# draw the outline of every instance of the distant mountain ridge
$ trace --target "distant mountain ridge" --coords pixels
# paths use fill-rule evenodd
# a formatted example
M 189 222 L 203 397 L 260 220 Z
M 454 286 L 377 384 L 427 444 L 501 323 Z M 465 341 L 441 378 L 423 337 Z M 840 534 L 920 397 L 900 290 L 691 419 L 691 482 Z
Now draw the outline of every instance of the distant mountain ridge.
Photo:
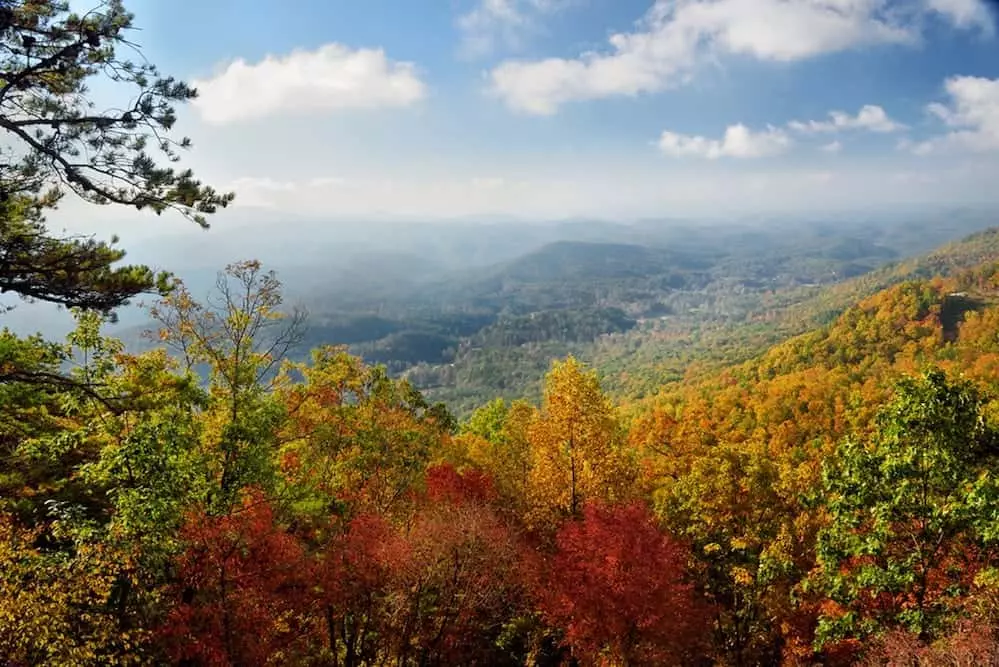
M 640 277 L 668 271 L 675 268 L 692 269 L 704 269 L 709 266 L 708 262 L 681 253 L 659 248 L 632 244 L 571 241 L 558 241 L 544 246 L 507 264 L 500 273 L 501 278 L 509 281 L 530 282 L 557 280 L 591 280 Z

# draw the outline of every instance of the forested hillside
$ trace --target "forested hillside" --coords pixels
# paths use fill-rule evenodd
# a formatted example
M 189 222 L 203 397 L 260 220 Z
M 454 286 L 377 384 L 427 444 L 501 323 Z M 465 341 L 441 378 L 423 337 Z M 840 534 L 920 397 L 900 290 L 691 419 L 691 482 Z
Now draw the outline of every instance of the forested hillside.
M 999 256 L 999 229 L 991 228 L 941 246 L 925 254 L 890 263 L 872 271 L 850 279 L 827 285 L 775 290 L 766 295 L 744 319 L 725 322 L 706 322 L 696 318 L 668 320 L 621 336 L 611 336 L 601 340 L 594 350 L 585 355 L 599 370 L 609 390 L 616 395 L 628 398 L 641 397 L 657 391 L 665 383 L 708 372 L 754 357 L 782 340 L 829 323 L 851 306 L 883 289 L 908 280 L 951 275 Z
M 341 343 L 370 363 L 384 364 L 393 377 L 403 377 L 462 416 L 494 396 L 540 398 L 541 380 L 552 358 L 574 355 L 597 368 L 613 396 L 630 399 L 653 393 L 661 384 L 687 373 L 692 364 L 724 364 L 745 360 L 786 337 L 828 321 L 849 304 L 903 278 L 946 271 L 947 256 L 953 266 L 967 266 L 990 250 L 992 236 L 974 237 L 938 252 L 939 257 L 912 258 L 950 239 L 958 239 L 995 223 L 993 211 L 945 209 L 914 213 L 898 221 L 889 217 L 847 217 L 841 221 L 797 220 L 690 222 L 667 220 L 623 224 L 594 222 L 475 224 L 388 226 L 368 242 L 351 234 L 328 249 L 323 264 L 277 264 L 288 298 L 309 310 L 309 328 L 297 353 L 303 360 L 313 346 Z M 182 273 L 194 294 L 204 298 L 214 282 L 215 266 Z M 147 323 L 116 332 L 132 350 L 144 349 Z M 240 252 L 255 250 L 239 242 Z
M 862 231 L 847 225 L 845 229 L 818 235 L 793 228 L 754 233 L 732 231 L 723 244 L 710 244 L 707 236 L 720 230 L 693 231 L 679 249 L 667 250 L 653 246 L 559 243 L 527 256 L 485 280 L 468 279 L 444 290 L 442 300 L 454 309 L 474 303 L 484 328 L 469 334 L 451 329 L 442 362 L 392 365 L 390 348 L 355 345 L 351 350 L 373 361 L 386 362 L 429 394 L 462 413 L 491 396 L 538 398 L 541 377 L 551 358 L 572 354 L 596 367 L 614 396 L 631 399 L 653 393 L 664 383 L 703 368 L 714 368 L 751 358 L 782 339 L 828 322 L 853 302 L 907 278 L 933 276 L 978 263 L 999 251 L 995 230 L 980 232 L 921 256 L 891 261 L 897 254 L 891 247 L 910 247 L 912 230 L 881 230 L 880 244 L 863 239 Z M 957 225 L 964 231 L 983 224 L 978 218 Z
M 97 334 L 98 317 L 83 315 L 67 349 L 33 361 L 35 373 L 53 373 L 62 354 L 78 360 L 72 375 L 87 384 L 45 389 L 6 383 L 8 438 L 2 484 L 4 537 L 0 650 L 17 664 L 93 664 L 188 661 L 197 664 L 383 664 L 560 664 L 571 656 L 582 664 L 845 664 L 863 658 L 873 664 L 919 655 L 990 661 L 999 651 L 992 633 L 999 484 L 990 471 L 999 444 L 994 417 L 999 385 L 999 265 L 990 262 L 950 276 L 907 280 L 847 308 L 832 323 L 779 344 L 754 360 L 675 383 L 647 401 L 614 406 L 593 374 L 572 357 L 550 367 L 541 403 L 491 401 L 460 424 L 409 386 L 337 348 L 317 349 L 308 363 L 275 362 L 300 337 L 299 319 L 281 315 L 280 284 L 253 263 L 230 267 L 214 306 L 176 290 L 154 309 L 164 350 L 132 355 Z M 198 365 L 209 369 L 205 387 L 191 373 Z

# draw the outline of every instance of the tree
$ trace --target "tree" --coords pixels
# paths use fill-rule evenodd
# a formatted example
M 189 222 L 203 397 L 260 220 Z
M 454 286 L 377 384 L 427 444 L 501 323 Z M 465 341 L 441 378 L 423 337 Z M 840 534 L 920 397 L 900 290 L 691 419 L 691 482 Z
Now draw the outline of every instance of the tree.
M 4 503 L 12 562 L 0 567 L 0 589 L 22 591 L 9 599 L 18 621 L 9 625 L 13 634 L 0 653 L 6 656 L 45 656 L 26 659 L 26 664 L 105 664 L 134 663 L 147 649 L 148 628 L 157 621 L 156 599 L 174 549 L 181 511 L 192 501 L 191 482 L 195 468 L 186 458 L 196 447 L 192 407 L 199 392 L 175 374 L 163 351 L 137 356 L 123 354 L 121 343 L 99 335 L 102 318 L 94 311 L 78 314 L 78 325 L 57 357 L 73 367 L 47 384 L 0 383 L 0 393 L 18 398 L 7 405 L 6 417 L 23 422 L 19 431 L 3 427 L 11 450 L 4 452 Z M 26 349 L 45 350 L 48 346 L 29 343 Z M 60 373 L 55 367 L 37 372 Z M 46 615 L 48 619 L 33 619 L 34 614 Z
M 586 499 L 614 500 L 626 492 L 627 468 L 619 446 L 619 427 L 608 400 L 601 390 L 595 373 L 584 369 L 572 356 L 562 362 L 555 362 L 546 377 L 543 405 L 540 416 L 531 426 L 529 432 L 532 460 L 528 489 L 536 523 L 577 515 Z
M 244 494 L 241 506 L 229 515 L 218 517 L 194 510 L 180 534 L 186 548 L 177 560 L 178 580 L 173 587 L 174 606 L 159 633 L 166 651 L 175 660 L 195 660 L 199 665 L 259 665 L 281 656 L 280 651 L 289 651 L 300 638 L 301 612 L 308 598 L 309 568 L 302 546 L 277 523 L 269 503 L 258 491 Z
M 286 370 L 285 381 L 277 389 L 278 398 L 288 418 L 280 431 L 282 468 L 287 480 L 307 492 L 317 502 L 324 517 L 341 502 L 350 506 L 336 509 L 390 514 L 404 505 L 422 478 L 432 453 L 452 427 L 452 419 L 442 405 L 430 405 L 409 382 L 391 379 L 382 367 L 370 367 L 341 348 L 326 347 L 315 350 L 311 364 L 292 364 Z M 302 382 L 291 382 L 291 374 L 300 375 Z
M 191 385 L 175 375 L 165 355 L 150 354 L 136 357 L 124 354 L 122 342 L 99 335 L 103 317 L 94 311 L 73 311 L 78 323 L 64 344 L 46 343 L 40 337 L 20 338 L 6 331 L 0 333 L 0 364 L 25 381 L 0 383 L 0 396 L 5 408 L 0 419 L 0 450 L 5 464 L 0 479 L 4 507 L 28 521 L 41 520 L 46 513 L 42 506 L 51 501 L 101 507 L 103 501 L 95 499 L 94 481 L 78 474 L 97 459 L 109 439 L 123 435 L 125 425 L 137 423 L 150 412 L 167 405 L 183 413 L 192 406 Z
M 183 371 L 190 375 L 200 370 L 207 374 L 208 395 L 202 418 L 207 450 L 215 452 L 214 497 L 209 503 L 211 511 L 227 511 L 237 499 L 239 489 L 249 485 L 265 485 L 272 471 L 276 431 L 283 417 L 280 403 L 273 399 L 272 391 L 279 379 L 278 368 L 289 352 L 300 342 L 304 332 L 305 312 L 296 309 L 289 313 L 284 312 L 281 285 L 274 272 L 264 272 L 259 262 L 247 261 L 227 266 L 217 277 L 215 293 L 203 303 L 194 300 L 182 283 L 152 308 L 151 315 L 161 328 L 148 334 L 164 342 L 181 361 Z
M 282 285 L 274 271 L 264 271 L 259 261 L 249 260 L 228 265 L 217 275 L 214 293 L 203 303 L 196 301 L 181 281 L 177 282 L 172 293 L 157 303 L 149 313 L 161 327 L 148 335 L 165 343 L 184 363 L 186 371 L 193 371 L 200 365 L 208 365 L 210 387 L 225 397 L 230 414 L 238 413 L 248 396 L 258 390 L 271 388 L 276 378 L 276 370 L 286 356 L 303 338 L 306 312 L 294 307 L 291 312 L 284 311 Z
M 79 426 L 78 420 L 66 414 L 63 404 L 71 381 L 60 373 L 60 366 L 68 359 L 64 345 L 44 342 L 40 336 L 21 338 L 8 331 L 0 331 L 0 367 L 7 369 L 8 378 L 13 375 L 28 380 L 24 382 L 0 382 L 0 400 L 5 407 L 0 413 L 0 456 L 4 463 L 0 475 L 0 509 L 16 513 L 27 520 L 40 512 L 40 507 L 45 500 L 56 498 L 65 500 L 79 496 L 79 489 L 70 480 L 69 470 L 93 454 L 76 443 L 67 442 L 65 432 Z M 53 438 L 61 438 L 63 446 L 50 451 L 36 446 Z M 38 493 L 45 488 L 48 493 Z
M 504 429 L 511 407 L 503 398 L 497 398 L 476 409 L 460 427 L 460 431 L 462 435 L 468 434 L 477 436 L 489 442 L 500 442 L 504 437 Z
M 43 537 L 42 528 L 24 529 L 8 515 L 0 514 L 0 653 L 9 665 L 52 665 L 57 667 L 141 664 L 148 648 L 148 632 L 142 628 L 129 628 L 120 624 L 110 603 L 119 580 L 119 569 L 130 560 L 129 555 L 93 540 L 78 541 L 70 548 L 58 550 L 44 548 L 44 544 L 67 539 L 57 525 L 53 534 Z
M 365 513 L 354 517 L 341 527 L 334 524 L 332 537 L 319 550 L 314 574 L 315 593 L 312 613 L 314 632 L 318 635 L 316 644 L 323 647 L 334 665 L 349 667 L 377 664 L 378 658 L 387 654 L 387 638 L 391 636 L 389 597 L 391 593 L 390 581 L 408 554 L 404 540 L 389 522 L 377 514 Z
M 410 515 L 395 523 L 373 513 L 360 513 L 338 528 L 334 524 L 332 538 L 318 549 L 315 586 L 317 590 L 313 627 L 324 628 L 316 643 L 326 645 L 331 664 L 350 666 L 385 664 L 412 665 L 501 664 L 505 653 L 497 646 L 504 624 L 522 599 L 517 567 L 519 554 L 512 531 L 492 507 L 496 495 L 489 477 L 475 472 L 460 473 L 447 464 L 427 469 L 426 489 L 418 494 Z
M 931 643 L 920 640 L 917 635 L 900 630 L 892 631 L 874 641 L 869 645 L 862 659 L 857 663 L 863 667 L 900 667 L 904 665 L 918 665 L 922 667 L 973 667 L 999 664 L 999 642 L 994 625 L 965 622 L 959 622 L 953 631 Z
M 180 151 L 190 148 L 190 139 L 169 136 L 176 119 L 174 106 L 196 98 L 196 91 L 175 78 L 162 76 L 153 64 L 121 58 L 120 51 L 137 49 L 128 39 L 133 19 L 119 0 L 105 0 L 94 10 L 82 15 L 69 11 L 69 3 L 61 0 L 4 0 L 0 5 L 0 126 L 9 140 L 0 177 L 0 290 L 54 303 L 110 311 L 138 293 L 167 286 L 146 267 L 111 267 L 125 255 L 111 244 L 84 238 L 55 238 L 45 227 L 44 211 L 54 208 L 67 190 L 95 205 L 116 204 L 157 212 L 173 209 L 204 226 L 207 217 L 234 199 L 198 182 L 191 171 L 158 164 L 151 149 L 157 150 L 168 164 L 180 161 Z M 102 78 L 131 99 L 127 106 L 98 112 L 88 94 L 93 80 Z
M 846 439 L 823 471 L 824 500 L 832 520 L 819 535 L 817 550 L 822 571 L 820 581 L 832 602 L 819 624 L 819 643 L 850 637 L 861 637 L 889 628 L 904 628 L 924 640 L 937 635 L 956 616 L 978 570 L 999 537 L 999 485 L 990 469 L 996 462 L 996 432 L 985 420 L 983 399 L 968 381 L 949 381 L 942 371 L 932 370 L 917 378 L 905 378 L 897 384 L 895 397 L 878 415 L 875 431 L 870 440 Z
M 488 472 L 495 481 L 499 493 L 504 499 L 504 505 L 520 516 L 525 508 L 531 463 L 531 446 L 528 433 L 531 425 L 537 417 L 537 410 L 523 401 L 514 401 L 508 404 L 501 399 L 496 399 L 474 412 L 463 427 L 459 438 L 463 439 L 466 459 L 480 469 Z
M 387 635 L 393 637 L 397 664 L 434 665 L 476 664 L 502 664 L 509 659 L 497 646 L 505 622 L 517 612 L 522 595 L 518 571 L 519 552 L 513 532 L 489 503 L 496 498 L 492 482 L 488 476 L 472 471 L 461 474 L 445 464 L 427 470 L 427 489 L 414 515 L 401 531 L 407 555 L 393 574 L 390 594 L 392 627 Z
M 624 666 L 695 664 L 702 654 L 710 627 L 709 611 L 686 578 L 687 549 L 657 529 L 648 510 L 639 504 L 616 506 L 586 503 L 581 518 L 567 523 L 557 532 L 556 553 L 537 584 L 536 596 L 548 622 L 565 630 L 565 640 L 584 664 L 601 664 L 601 659 Z
M 789 621 L 790 589 L 813 564 L 794 551 L 801 541 L 795 533 L 802 516 L 794 504 L 783 497 L 780 470 L 771 453 L 760 443 L 747 442 L 736 445 L 721 441 L 696 453 L 685 466 L 682 462 L 690 452 L 678 453 L 672 475 L 664 476 L 655 494 L 658 513 L 671 533 L 690 541 L 696 559 L 698 580 L 714 603 L 715 629 L 719 645 L 731 658 L 734 664 L 764 664 L 780 661 L 781 628 Z

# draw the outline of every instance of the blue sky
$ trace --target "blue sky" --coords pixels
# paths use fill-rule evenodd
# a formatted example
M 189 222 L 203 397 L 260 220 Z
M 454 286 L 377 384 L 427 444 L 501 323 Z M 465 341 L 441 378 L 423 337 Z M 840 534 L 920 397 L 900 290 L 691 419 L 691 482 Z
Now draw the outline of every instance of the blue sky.
M 165 72 L 196 82 L 203 97 L 181 113 L 179 129 L 195 141 L 186 162 L 208 181 L 238 191 L 233 216 L 272 212 L 346 219 L 386 217 L 443 218 L 497 214 L 531 218 L 583 216 L 618 218 L 854 207 L 908 203 L 996 201 L 999 193 L 999 40 L 990 4 L 978 0 L 321 0 L 282 3 L 227 0 L 131 0 L 143 52 Z M 119 214 L 87 212 L 113 223 Z

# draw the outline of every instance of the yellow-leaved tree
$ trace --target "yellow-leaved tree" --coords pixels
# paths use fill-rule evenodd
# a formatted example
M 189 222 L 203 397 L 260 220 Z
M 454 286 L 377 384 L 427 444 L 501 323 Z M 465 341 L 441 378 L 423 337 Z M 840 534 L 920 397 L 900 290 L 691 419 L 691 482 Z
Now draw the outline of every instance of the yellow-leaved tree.
M 452 463 L 460 467 L 469 466 L 487 473 L 493 480 L 504 507 L 517 516 L 522 516 L 527 507 L 527 493 L 531 464 L 531 448 L 529 433 L 531 426 L 537 419 L 537 409 L 525 401 L 519 400 L 508 403 L 502 399 L 496 399 L 476 410 L 454 440 L 455 450 Z
M 629 495 L 634 477 L 630 458 L 622 448 L 622 429 L 608 398 L 603 394 L 595 372 L 587 369 L 572 356 L 563 361 L 553 363 L 545 379 L 544 395 L 541 412 L 528 431 L 531 453 L 531 469 L 528 476 L 529 523 L 536 526 L 578 514 L 586 500 L 617 501 Z
M 147 631 L 120 623 L 114 611 L 121 594 L 121 570 L 133 565 L 130 555 L 99 541 L 76 541 L 72 550 L 60 551 L 40 547 L 42 528 L 29 529 L 18 526 L 9 515 L 0 514 L 0 611 L 0 654 L 8 665 L 50 665 L 57 667 L 100 665 L 130 665 L 147 663 L 143 656 Z M 68 539 L 57 524 L 47 538 L 51 542 Z
M 366 366 L 361 359 L 348 354 L 344 348 L 326 347 L 314 350 L 311 364 L 287 364 L 276 393 L 287 417 L 279 432 L 281 468 L 285 479 L 297 487 L 323 516 L 337 504 L 347 503 L 355 509 L 391 514 L 405 506 L 411 493 L 422 480 L 424 471 L 434 454 L 448 438 L 452 427 L 452 418 L 443 405 L 428 403 L 418 391 L 407 382 L 390 378 L 382 367 Z M 298 382 L 293 381 L 295 374 L 303 379 Z

